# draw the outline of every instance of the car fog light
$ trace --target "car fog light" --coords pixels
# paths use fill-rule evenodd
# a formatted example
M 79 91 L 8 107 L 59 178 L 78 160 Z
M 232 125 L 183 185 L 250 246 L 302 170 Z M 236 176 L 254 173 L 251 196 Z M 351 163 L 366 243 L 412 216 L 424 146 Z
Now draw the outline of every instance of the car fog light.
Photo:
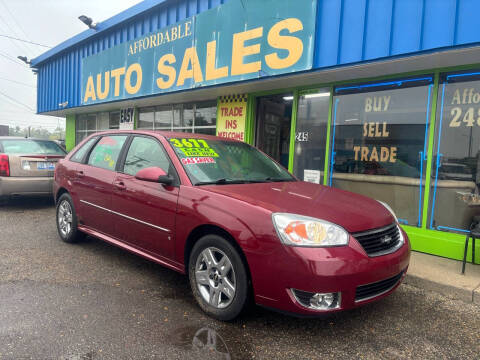
M 341 293 L 338 292 L 334 293 L 314 293 L 293 289 L 292 288 L 292 292 L 295 298 L 301 305 L 310 309 L 322 311 L 328 310 L 335 309 L 340 307 L 341 297 Z
M 310 303 L 311 307 L 321 309 L 327 309 L 331 307 L 335 300 L 335 298 L 334 294 L 330 293 L 325 294 L 317 293 L 310 299 Z

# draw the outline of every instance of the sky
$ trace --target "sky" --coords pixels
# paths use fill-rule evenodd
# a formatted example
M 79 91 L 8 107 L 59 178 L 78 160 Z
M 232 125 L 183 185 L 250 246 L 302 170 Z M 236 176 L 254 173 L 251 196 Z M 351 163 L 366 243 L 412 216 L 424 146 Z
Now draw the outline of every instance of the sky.
M 28 66 L 16 58 L 20 55 L 25 56 L 29 59 L 34 58 L 45 52 L 49 48 L 5 38 L 1 34 L 53 47 L 88 28 L 77 17 L 81 15 L 86 15 L 92 18 L 94 22 L 101 22 L 140 2 L 139 0 L 0 0 L 0 121 L 0 125 L 19 126 L 23 128 L 30 126 L 37 128 L 42 127 L 52 131 L 58 126 L 65 128 L 65 119 L 51 116 L 36 115 L 36 77 Z

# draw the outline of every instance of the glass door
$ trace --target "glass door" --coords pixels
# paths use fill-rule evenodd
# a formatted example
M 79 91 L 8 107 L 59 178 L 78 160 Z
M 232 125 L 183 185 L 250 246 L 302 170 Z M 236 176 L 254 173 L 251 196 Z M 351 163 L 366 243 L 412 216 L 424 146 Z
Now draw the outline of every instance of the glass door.
M 273 95 L 258 97 L 257 100 L 255 145 L 261 150 L 283 165 L 286 168 L 288 168 L 290 142 L 291 120 L 293 99 L 293 94 L 283 94 L 281 95 Z

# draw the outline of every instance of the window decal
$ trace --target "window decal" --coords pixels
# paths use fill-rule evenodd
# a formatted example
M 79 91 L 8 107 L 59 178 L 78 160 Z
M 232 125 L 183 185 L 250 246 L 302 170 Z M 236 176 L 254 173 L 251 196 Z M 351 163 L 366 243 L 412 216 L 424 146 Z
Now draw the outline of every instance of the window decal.
M 190 157 L 181 159 L 183 165 L 202 164 L 209 164 L 216 163 L 215 159 L 212 157 Z
M 206 140 L 200 139 L 190 139 L 184 138 L 180 139 L 176 138 L 169 139 L 171 144 L 182 152 L 187 157 L 220 157 L 209 145 Z

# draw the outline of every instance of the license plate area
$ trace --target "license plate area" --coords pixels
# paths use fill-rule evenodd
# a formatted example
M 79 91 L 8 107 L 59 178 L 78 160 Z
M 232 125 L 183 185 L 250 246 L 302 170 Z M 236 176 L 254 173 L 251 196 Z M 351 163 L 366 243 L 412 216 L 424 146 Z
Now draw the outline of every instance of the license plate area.
M 37 170 L 48 170 L 52 171 L 55 170 L 55 163 L 53 162 L 37 162 Z

